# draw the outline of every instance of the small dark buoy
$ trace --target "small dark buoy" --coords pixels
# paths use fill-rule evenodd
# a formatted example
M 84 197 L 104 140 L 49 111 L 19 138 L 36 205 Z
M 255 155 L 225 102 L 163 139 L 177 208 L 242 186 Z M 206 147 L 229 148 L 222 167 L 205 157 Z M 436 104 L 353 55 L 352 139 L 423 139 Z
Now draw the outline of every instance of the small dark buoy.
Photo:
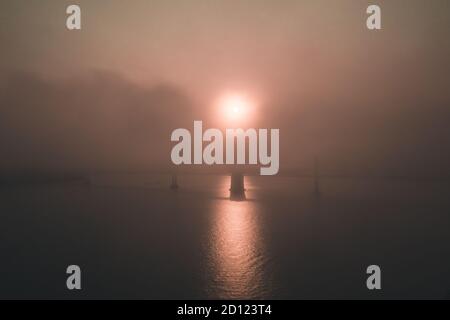
M 244 174 L 237 172 L 234 173 L 232 173 L 231 178 L 230 195 L 230 199 L 233 200 L 238 201 L 245 200 Z
M 173 174 L 175 175 L 172 175 L 171 183 L 170 188 L 170 189 L 175 190 L 179 188 L 178 182 L 177 179 L 177 175 Z

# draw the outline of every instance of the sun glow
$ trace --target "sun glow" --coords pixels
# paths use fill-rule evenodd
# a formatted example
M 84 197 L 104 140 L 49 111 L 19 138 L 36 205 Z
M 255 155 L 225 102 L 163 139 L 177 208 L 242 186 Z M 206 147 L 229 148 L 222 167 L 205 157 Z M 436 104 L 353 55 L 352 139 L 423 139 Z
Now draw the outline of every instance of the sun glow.
M 229 94 L 222 97 L 219 104 L 220 109 L 222 115 L 227 122 L 237 125 L 250 120 L 252 110 L 253 106 L 247 97 L 239 94 Z

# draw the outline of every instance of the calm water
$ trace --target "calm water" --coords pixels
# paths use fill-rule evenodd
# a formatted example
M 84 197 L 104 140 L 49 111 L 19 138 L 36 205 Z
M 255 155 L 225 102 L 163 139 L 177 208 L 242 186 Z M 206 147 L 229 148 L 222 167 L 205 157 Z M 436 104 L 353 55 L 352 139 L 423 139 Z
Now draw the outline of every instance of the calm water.
M 93 176 L 90 185 L 78 182 L 0 187 L 1 224 L 0 229 L 1 277 L 0 298 L 187 298 L 196 299 L 223 298 L 249 298 L 253 299 L 276 298 L 449 298 L 450 242 L 450 188 L 447 182 L 421 182 L 394 180 L 321 179 L 321 196 L 313 194 L 313 181 L 304 178 L 268 177 L 246 177 L 247 201 L 229 201 L 229 176 L 179 176 L 181 188 L 177 191 L 168 190 L 169 177 L 154 175 Z M 82 291 L 75 293 L 65 290 L 65 267 L 77 263 L 82 269 Z M 382 267 L 382 292 L 368 292 L 365 286 L 365 268 L 372 263 Z

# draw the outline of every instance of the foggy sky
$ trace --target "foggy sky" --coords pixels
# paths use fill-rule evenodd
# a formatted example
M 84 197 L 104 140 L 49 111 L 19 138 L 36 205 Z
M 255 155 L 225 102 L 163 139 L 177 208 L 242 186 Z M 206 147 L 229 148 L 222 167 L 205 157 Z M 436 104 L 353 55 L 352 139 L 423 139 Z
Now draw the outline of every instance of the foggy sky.
M 0 171 L 35 169 L 111 168 L 121 170 L 167 166 L 170 162 L 170 131 L 181 126 L 191 128 L 193 120 L 204 120 L 207 127 L 220 126 L 213 102 L 224 92 L 233 90 L 249 94 L 257 105 L 258 115 L 254 122 L 255 127 L 280 128 L 280 171 L 310 167 L 314 156 L 318 156 L 325 169 L 332 173 L 371 172 L 389 174 L 450 175 L 450 142 L 450 94 L 448 88 L 450 73 L 450 3 L 446 0 L 418 1 L 275 1 L 193 1 L 76 1 L 82 7 L 82 31 L 68 31 L 65 27 L 65 9 L 72 1 L 38 1 L 8 0 L 0 3 L 1 78 L 0 83 Z M 365 29 L 366 6 L 377 3 L 382 7 L 382 30 L 374 32 Z

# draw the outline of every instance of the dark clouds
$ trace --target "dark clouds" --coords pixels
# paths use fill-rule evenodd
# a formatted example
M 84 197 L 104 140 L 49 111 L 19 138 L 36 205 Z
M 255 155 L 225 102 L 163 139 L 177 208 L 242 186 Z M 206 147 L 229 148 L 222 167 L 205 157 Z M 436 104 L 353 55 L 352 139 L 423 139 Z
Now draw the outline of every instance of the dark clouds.
M 3 169 L 80 170 L 94 169 L 113 170 L 134 170 L 142 168 L 148 169 L 167 165 L 169 158 L 171 128 L 189 124 L 188 118 L 194 115 L 190 100 L 178 89 L 169 85 L 161 85 L 147 89 L 141 88 L 112 73 L 104 72 L 94 72 L 82 77 L 63 80 L 45 80 L 33 74 L 23 73 L 13 73 L 5 80 L 0 100 L 0 146 L 3 156 L 0 160 Z

